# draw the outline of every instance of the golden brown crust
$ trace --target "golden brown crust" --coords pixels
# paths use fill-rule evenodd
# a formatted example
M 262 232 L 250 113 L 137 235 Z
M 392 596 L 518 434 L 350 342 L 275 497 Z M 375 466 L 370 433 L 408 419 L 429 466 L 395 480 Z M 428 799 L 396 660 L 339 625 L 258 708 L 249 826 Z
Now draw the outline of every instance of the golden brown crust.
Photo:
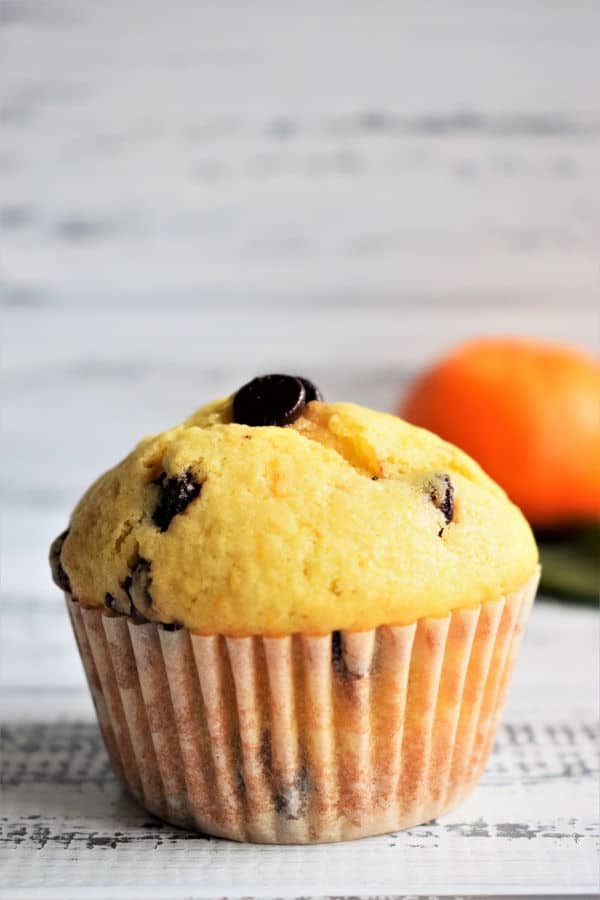
M 531 532 L 518 510 L 470 458 L 431 434 L 396 418 L 348 404 L 309 403 L 291 427 L 251 427 L 232 423 L 230 397 L 203 408 L 178 427 L 142 441 L 124 461 L 101 477 L 87 492 L 74 511 L 59 560 L 75 597 L 85 606 L 107 605 L 113 611 L 184 626 L 203 634 L 321 634 L 339 628 L 359 630 L 383 624 L 402 625 L 425 616 L 442 616 L 452 609 L 473 606 L 507 593 L 531 576 L 538 558 Z

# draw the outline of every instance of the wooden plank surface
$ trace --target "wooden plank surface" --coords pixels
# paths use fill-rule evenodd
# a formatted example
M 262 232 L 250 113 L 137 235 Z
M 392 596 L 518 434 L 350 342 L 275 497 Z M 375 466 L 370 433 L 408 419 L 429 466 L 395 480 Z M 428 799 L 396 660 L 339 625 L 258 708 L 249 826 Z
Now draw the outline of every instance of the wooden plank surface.
M 173 2 L 166 9 L 161 0 L 5 3 L 3 54 L 2 220 L 8 303 L 22 312 L 101 305 L 113 311 L 116 334 L 122 311 L 167 308 L 184 316 L 192 308 L 296 305 L 303 308 L 378 305 L 468 306 L 475 320 L 488 307 L 568 307 L 573 320 L 597 299 L 597 252 L 599 240 L 600 113 L 597 41 L 600 7 L 596 2 L 419 3 L 369 2 L 304 4 Z
M 567 340 L 598 350 L 598 247 L 600 243 L 600 57 L 597 51 L 600 5 L 592 2 L 422 3 L 227 3 L 5 0 L 1 12 L 0 236 L 2 259 L 2 434 L 5 456 L 2 479 L 2 643 L 0 697 L 3 715 L 2 898 L 79 898 L 415 894 L 443 896 L 586 895 L 597 887 L 597 780 L 598 640 L 595 611 L 536 606 L 497 746 L 481 787 L 460 809 L 440 821 L 405 833 L 336 847 L 256 848 L 192 837 L 151 820 L 117 788 L 108 770 L 61 600 L 48 579 L 46 550 L 88 482 L 128 450 L 139 436 L 176 422 L 205 400 L 229 391 L 260 370 L 293 368 L 314 377 L 328 396 L 391 410 L 409 375 L 452 343 L 479 333 L 516 333 Z

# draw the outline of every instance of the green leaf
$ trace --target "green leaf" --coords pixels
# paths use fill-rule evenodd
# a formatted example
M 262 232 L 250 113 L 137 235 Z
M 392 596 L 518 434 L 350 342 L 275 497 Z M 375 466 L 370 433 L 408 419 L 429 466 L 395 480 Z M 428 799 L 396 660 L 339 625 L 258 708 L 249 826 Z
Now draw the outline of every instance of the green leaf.
M 555 533 L 541 533 L 537 535 L 542 567 L 541 591 L 568 599 L 583 601 L 598 602 L 600 591 L 600 522 L 575 528 Z

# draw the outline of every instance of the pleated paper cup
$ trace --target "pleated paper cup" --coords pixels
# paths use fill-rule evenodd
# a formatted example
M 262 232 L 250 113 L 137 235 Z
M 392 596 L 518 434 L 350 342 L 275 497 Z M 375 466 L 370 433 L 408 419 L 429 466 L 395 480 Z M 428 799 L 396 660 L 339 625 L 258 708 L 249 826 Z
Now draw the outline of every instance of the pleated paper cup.
M 491 749 L 515 656 L 539 578 L 539 572 L 517 592 L 475 608 L 457 610 L 442 618 L 425 618 L 404 627 L 385 626 L 363 632 L 334 632 L 324 636 L 250 637 L 199 636 L 186 629 L 170 631 L 154 623 L 139 624 L 97 608 L 89 610 L 67 597 L 67 603 L 105 744 L 115 771 L 132 794 L 152 813 L 177 825 L 236 840 L 272 843 L 306 843 L 344 840 L 406 828 L 438 816 L 461 801 L 478 780 Z

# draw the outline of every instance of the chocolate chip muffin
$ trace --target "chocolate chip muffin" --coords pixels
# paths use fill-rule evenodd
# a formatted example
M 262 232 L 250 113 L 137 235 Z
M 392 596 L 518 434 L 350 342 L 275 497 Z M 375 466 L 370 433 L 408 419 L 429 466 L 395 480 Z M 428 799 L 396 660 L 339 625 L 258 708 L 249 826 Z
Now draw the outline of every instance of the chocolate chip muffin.
M 296 376 L 270 375 L 254 379 L 232 396 L 201 408 L 180 426 L 141 441 L 131 454 L 91 486 L 74 511 L 69 528 L 52 544 L 51 563 L 56 583 L 65 593 L 110 759 L 127 786 L 151 811 L 174 823 L 241 840 L 296 843 L 337 840 L 406 827 L 432 818 L 460 800 L 478 778 L 490 750 L 517 644 L 538 581 L 537 550 L 523 515 L 469 457 L 432 434 L 392 417 L 350 404 L 325 403 L 311 381 Z

